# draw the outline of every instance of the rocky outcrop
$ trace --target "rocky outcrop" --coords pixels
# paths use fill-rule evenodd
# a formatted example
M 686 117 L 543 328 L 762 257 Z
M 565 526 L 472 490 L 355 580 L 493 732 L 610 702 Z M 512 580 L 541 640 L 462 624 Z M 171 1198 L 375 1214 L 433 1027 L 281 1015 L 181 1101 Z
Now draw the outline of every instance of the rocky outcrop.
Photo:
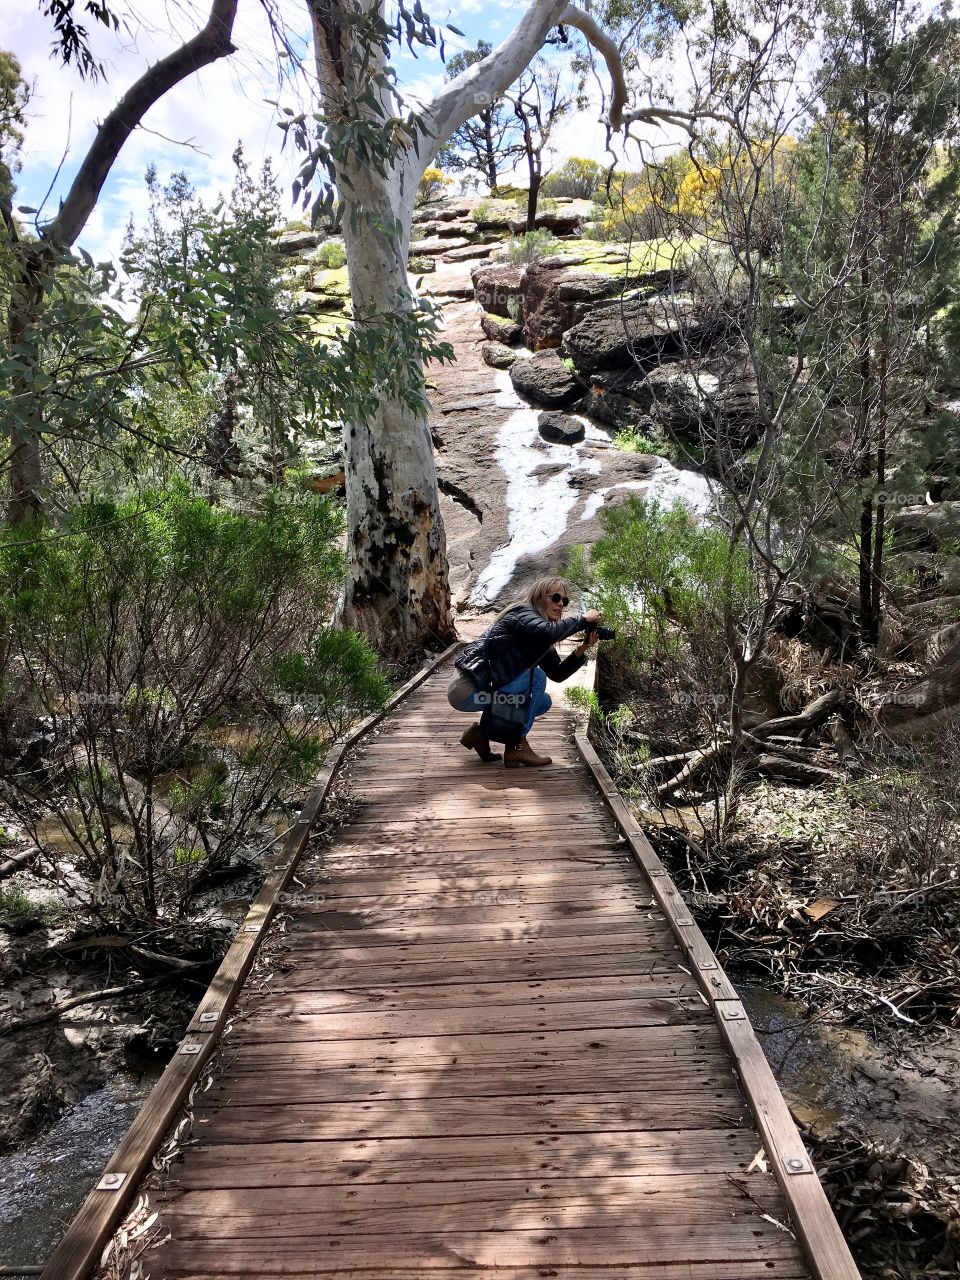
M 648 435 L 652 424 L 650 417 L 638 401 L 623 393 L 618 385 L 620 380 L 616 374 L 593 376 L 588 392 L 579 405 L 579 411 L 596 420 L 618 430 L 627 429 L 639 430 Z
M 573 359 L 578 370 L 583 373 L 612 369 L 630 369 L 636 364 L 650 367 L 690 350 L 697 351 L 705 345 L 715 326 L 711 319 L 702 316 L 692 304 L 683 300 L 655 297 L 649 300 L 619 301 L 594 307 L 587 318 L 575 325 L 564 334 L 562 350 Z
M 465 247 L 443 254 L 443 261 L 448 263 L 488 258 L 495 248 L 495 243 L 488 244 L 471 244 Z
M 493 368 L 501 370 L 509 369 L 518 358 L 518 352 L 499 342 L 494 341 L 482 344 L 481 349 L 481 357 L 487 365 Z
M 441 236 L 434 236 L 423 239 L 412 241 L 409 250 L 411 255 L 447 253 L 456 249 L 461 249 L 469 246 L 471 242 L 466 237 L 452 238 Z
M 585 435 L 585 424 L 580 420 L 570 415 L 554 411 L 541 412 L 538 419 L 538 426 L 539 434 L 545 439 L 553 443 L 574 444 L 584 439 Z
M 528 358 L 518 360 L 510 367 L 510 377 L 515 389 L 532 401 L 553 408 L 561 408 L 570 405 L 582 395 L 582 386 L 554 351 L 546 351 Z
M 620 291 L 623 282 L 614 277 L 588 273 L 574 273 L 533 263 L 523 274 L 519 290 L 522 323 L 528 346 L 535 350 L 559 347 L 564 333 L 582 318 L 591 305 Z
M 581 227 L 583 219 L 580 213 L 571 209 L 561 209 L 538 212 L 535 219 L 535 228 L 548 230 L 558 236 L 574 235 Z M 518 235 L 525 233 L 527 229 L 527 221 L 525 217 L 510 219 L 508 223 L 509 229 L 513 234 Z
M 924 550 L 935 551 L 960 541 L 960 502 L 944 502 L 933 505 L 914 505 L 888 511 L 887 520 L 892 531 L 894 546 L 897 550 Z
M 481 264 L 472 269 L 471 277 L 476 298 L 485 312 L 504 317 L 510 317 L 510 300 L 516 298 L 515 307 L 519 308 L 520 286 L 524 270 L 522 266 L 504 264 L 494 265 Z
M 486 336 L 492 341 L 509 345 L 523 337 L 523 331 L 520 324 L 510 319 L 485 313 L 481 317 L 481 328 Z
M 276 248 L 283 254 L 291 256 L 301 254 L 320 245 L 326 237 L 322 232 L 304 231 L 283 232 L 276 240 Z

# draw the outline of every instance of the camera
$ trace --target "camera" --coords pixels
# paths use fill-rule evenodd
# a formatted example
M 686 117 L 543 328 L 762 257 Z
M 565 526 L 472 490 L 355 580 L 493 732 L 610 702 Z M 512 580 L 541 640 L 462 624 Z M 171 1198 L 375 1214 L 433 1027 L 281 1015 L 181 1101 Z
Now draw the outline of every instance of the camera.
M 588 624 L 586 630 L 586 634 L 595 634 L 598 640 L 613 640 L 617 637 L 615 629 L 604 627 L 598 624 L 592 626 Z

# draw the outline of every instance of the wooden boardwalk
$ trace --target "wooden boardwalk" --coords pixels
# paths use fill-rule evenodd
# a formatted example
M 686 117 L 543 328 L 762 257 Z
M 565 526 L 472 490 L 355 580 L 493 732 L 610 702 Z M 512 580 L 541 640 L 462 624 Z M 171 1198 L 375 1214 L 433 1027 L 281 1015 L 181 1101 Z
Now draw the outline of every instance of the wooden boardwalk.
M 273 930 L 211 1067 L 215 1082 L 193 1102 L 193 1136 L 149 1198 L 165 1241 L 142 1257 L 144 1274 L 157 1278 L 349 1276 L 355 1280 L 459 1280 L 480 1271 L 511 1280 L 592 1276 L 599 1280 L 795 1280 L 813 1275 L 850 1280 L 853 1264 L 809 1265 L 791 1230 L 789 1208 L 776 1178 L 756 1159 L 763 1145 L 715 1014 L 573 741 L 574 721 L 554 688 L 555 707 L 531 739 L 555 758 L 549 769 L 508 771 L 464 751 L 457 741 L 468 721 L 446 705 L 447 666 L 407 699 L 343 768 L 361 805 L 326 854 L 308 856 L 287 892 L 285 928 Z

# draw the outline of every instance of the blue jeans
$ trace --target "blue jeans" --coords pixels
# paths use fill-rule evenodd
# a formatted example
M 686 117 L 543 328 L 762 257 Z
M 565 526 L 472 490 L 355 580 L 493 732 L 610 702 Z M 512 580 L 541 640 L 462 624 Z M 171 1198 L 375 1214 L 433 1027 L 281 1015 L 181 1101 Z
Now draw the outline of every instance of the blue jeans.
M 530 684 L 530 670 L 526 670 L 497 691 L 506 694 L 526 694 L 530 688 L 532 695 L 521 737 L 526 737 L 537 717 L 546 713 L 552 705 L 552 698 L 546 692 L 546 674 L 539 666 L 533 669 L 532 690 Z M 485 695 L 474 692 L 459 708 L 463 711 L 483 711 L 489 704 L 489 694 Z

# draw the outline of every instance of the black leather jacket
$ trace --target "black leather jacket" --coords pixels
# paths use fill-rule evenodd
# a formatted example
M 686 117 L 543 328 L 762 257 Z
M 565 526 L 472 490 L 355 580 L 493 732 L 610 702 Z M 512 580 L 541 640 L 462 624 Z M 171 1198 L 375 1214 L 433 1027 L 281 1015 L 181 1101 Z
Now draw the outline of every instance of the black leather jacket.
M 495 621 L 478 639 L 467 646 L 454 665 L 471 677 L 478 689 L 501 689 L 526 670 L 538 664 L 553 681 L 563 681 L 585 664 L 587 658 L 573 653 L 561 660 L 553 645 L 579 631 L 586 631 L 587 625 L 582 615 L 575 615 L 558 622 L 549 622 L 531 605 L 518 605 Z

